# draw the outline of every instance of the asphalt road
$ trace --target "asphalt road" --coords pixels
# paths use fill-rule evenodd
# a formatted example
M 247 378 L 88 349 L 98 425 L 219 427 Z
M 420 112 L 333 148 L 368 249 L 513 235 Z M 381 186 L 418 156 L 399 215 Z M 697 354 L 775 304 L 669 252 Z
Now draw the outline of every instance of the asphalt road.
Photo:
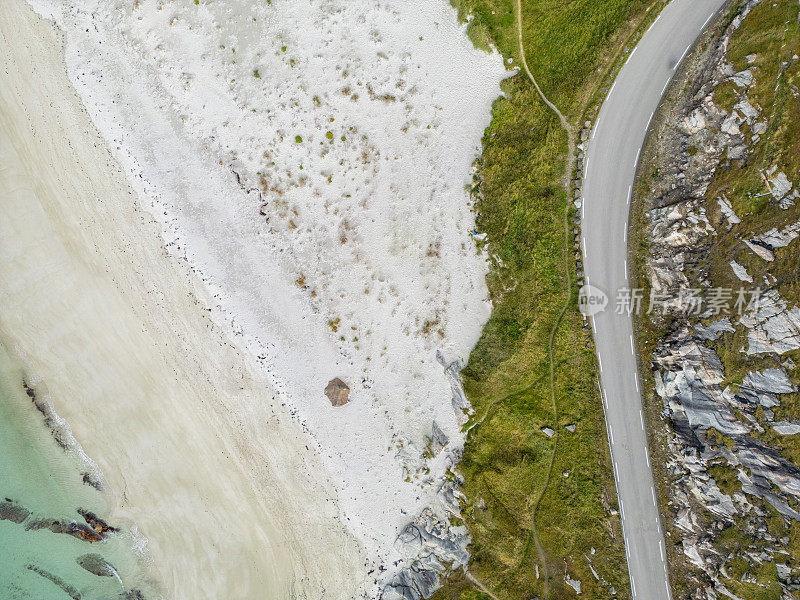
M 639 156 L 649 124 L 676 69 L 707 24 L 724 4 L 726 0 L 672 0 L 639 43 L 620 72 L 600 112 L 587 147 L 583 191 L 583 252 L 587 283 L 608 294 L 608 308 L 592 317 L 604 398 L 604 407 L 610 440 L 633 594 L 635 600 L 667 600 L 671 599 L 662 533 L 650 465 L 633 341 L 632 317 L 626 313 L 616 314 L 617 290 L 629 287 L 627 259 L 627 237 L 631 189 Z

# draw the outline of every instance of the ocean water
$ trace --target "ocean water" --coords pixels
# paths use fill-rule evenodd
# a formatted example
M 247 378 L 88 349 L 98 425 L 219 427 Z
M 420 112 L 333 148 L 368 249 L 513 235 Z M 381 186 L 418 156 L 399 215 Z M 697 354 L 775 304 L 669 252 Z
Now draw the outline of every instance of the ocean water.
M 66 533 L 54 533 L 49 526 L 57 521 L 56 530 L 88 524 L 79 511 L 89 511 L 107 521 L 108 503 L 103 492 L 96 488 L 98 479 L 92 472 L 92 464 L 81 458 L 78 447 L 66 443 L 69 435 L 58 426 L 57 417 L 49 416 L 37 407 L 48 400 L 43 384 L 26 389 L 23 371 L 6 349 L 0 344 L 0 600 L 122 599 L 139 600 L 159 597 L 148 575 L 141 545 L 128 523 L 107 523 L 119 529 L 101 541 L 91 542 Z M 80 563 L 99 574 L 91 572 Z

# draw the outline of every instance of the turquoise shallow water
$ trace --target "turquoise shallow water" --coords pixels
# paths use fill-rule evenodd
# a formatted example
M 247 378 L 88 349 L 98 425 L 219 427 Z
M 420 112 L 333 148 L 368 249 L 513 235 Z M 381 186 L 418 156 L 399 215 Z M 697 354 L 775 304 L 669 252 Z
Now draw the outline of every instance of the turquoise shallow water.
M 63 527 L 87 526 L 87 522 L 78 511 L 90 511 L 102 519 L 106 518 L 108 507 L 104 494 L 93 486 L 88 464 L 73 449 L 65 449 L 53 432 L 52 421 L 38 409 L 25 388 L 22 370 L 0 344 L 0 518 L 0 555 L 0 600 L 126 599 L 153 598 L 158 596 L 147 576 L 140 555 L 136 550 L 137 541 L 126 524 L 109 522 L 120 530 L 101 541 L 92 543 L 65 533 L 55 533 L 44 526 L 57 522 Z M 41 384 L 30 391 L 40 404 L 46 392 Z M 104 574 L 98 575 L 82 567 L 79 562 Z

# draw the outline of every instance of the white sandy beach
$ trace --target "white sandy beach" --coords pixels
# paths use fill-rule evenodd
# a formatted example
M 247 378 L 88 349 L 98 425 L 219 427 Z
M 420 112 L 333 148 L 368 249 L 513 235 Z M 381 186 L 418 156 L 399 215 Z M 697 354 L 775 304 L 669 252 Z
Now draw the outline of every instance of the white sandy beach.
M 358 546 L 339 524 L 336 496 L 299 426 L 275 400 L 268 384 L 209 319 L 187 266 L 164 252 L 158 226 L 140 210 L 120 170 L 91 123 L 65 73 L 60 39 L 51 23 L 39 19 L 22 0 L 0 1 L 0 215 L 0 334 L 18 354 L 36 380 L 43 380 L 58 413 L 68 421 L 76 438 L 103 473 L 119 507 L 111 519 L 131 519 L 148 541 L 146 546 L 166 597 L 178 599 L 261 598 L 354 598 L 366 576 Z
M 428 550 L 394 544 L 399 532 L 427 509 L 449 528 L 453 502 L 442 500 L 441 487 L 463 446 L 464 403 L 447 365 L 466 359 L 491 311 L 485 283 L 487 251 L 477 249 L 467 184 L 505 70 L 499 55 L 474 49 L 448 1 L 250 0 L 27 0 L 46 20 L 42 20 L 21 0 L 0 1 L 0 334 L 50 391 L 55 408 L 105 476 L 123 517 L 139 527 L 168 598 L 378 598 L 382 585 Z M 349 405 L 334 409 L 322 391 L 332 377 L 342 377 L 351 388 Z

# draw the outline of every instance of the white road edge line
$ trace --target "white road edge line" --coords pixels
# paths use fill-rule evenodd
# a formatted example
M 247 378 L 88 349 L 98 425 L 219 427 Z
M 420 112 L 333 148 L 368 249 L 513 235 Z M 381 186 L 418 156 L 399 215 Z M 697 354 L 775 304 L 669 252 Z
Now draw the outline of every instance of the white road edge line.
M 712 14 L 713 15 L 709 15 L 709 16 L 706 20 L 701 27 L 701 29 L 702 31 L 714 15 Z
M 686 47 L 686 48 L 678 61 L 678 64 L 680 64 L 687 53 L 691 47 L 691 44 Z
M 634 345 L 634 341 L 632 335 L 630 335 L 631 350 L 633 355 L 635 355 Z
M 666 89 L 670 82 L 669 78 L 665 83 L 661 91 L 661 92 L 662 97 Z

